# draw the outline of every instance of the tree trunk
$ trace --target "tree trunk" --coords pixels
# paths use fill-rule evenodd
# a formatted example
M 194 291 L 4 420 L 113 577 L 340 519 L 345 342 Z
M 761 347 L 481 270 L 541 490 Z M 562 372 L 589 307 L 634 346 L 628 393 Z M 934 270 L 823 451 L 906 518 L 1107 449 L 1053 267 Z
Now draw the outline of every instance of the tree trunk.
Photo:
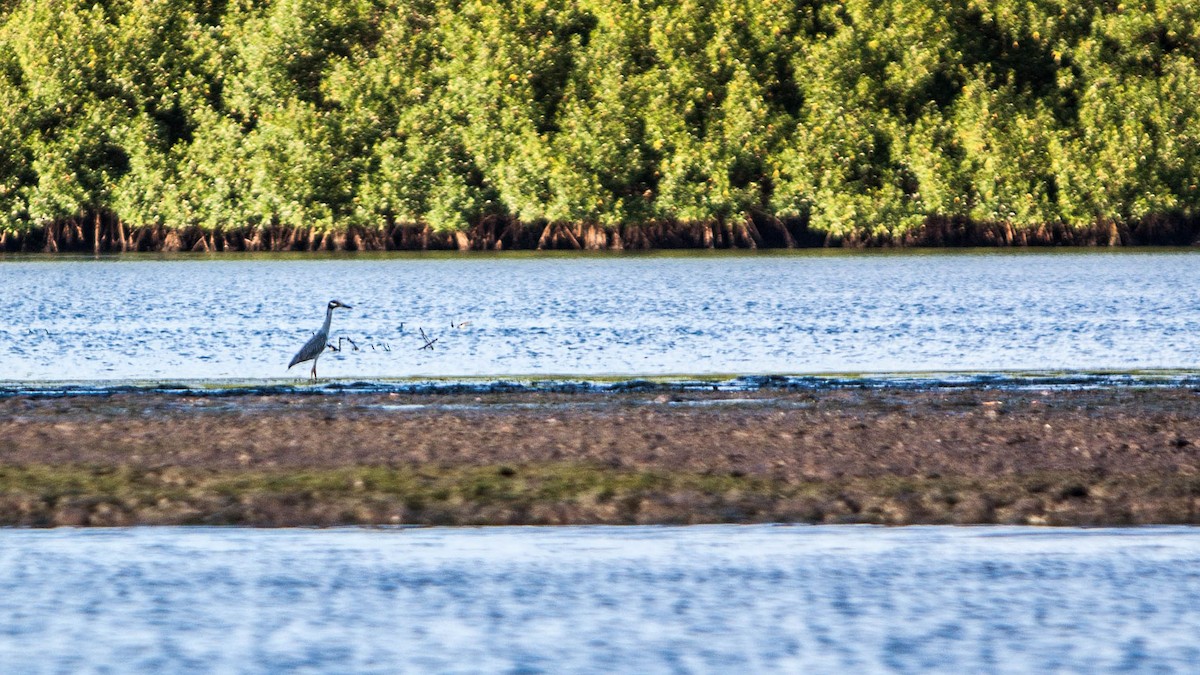
M 751 248 L 758 248 L 764 245 L 763 239 L 750 215 L 746 215 L 743 221 L 743 225 L 750 237 L 753 243 Z
M 51 252 L 56 253 L 59 249 L 57 241 L 58 237 L 58 228 L 57 224 L 51 224 L 46 227 L 46 242 L 44 248 L 44 252 Z
M 771 216 L 770 217 L 771 222 L 782 232 L 786 249 L 794 249 L 797 245 L 795 240 L 788 229 L 785 223 L 777 217 Z
M 553 227 L 553 223 L 547 223 L 539 239 L 537 246 L 537 250 L 545 250 L 546 245 L 549 241 Z
M 182 249 L 182 242 L 177 232 L 173 230 L 168 230 L 163 240 L 162 246 L 162 250 L 166 252 L 176 252 Z
M 619 227 L 614 227 L 611 232 L 611 237 L 609 243 L 609 249 L 619 251 L 624 249 L 624 247 Z
M 580 250 L 583 248 L 576 236 L 569 227 L 564 226 L 560 226 L 560 231 L 564 233 L 568 241 L 574 250 Z

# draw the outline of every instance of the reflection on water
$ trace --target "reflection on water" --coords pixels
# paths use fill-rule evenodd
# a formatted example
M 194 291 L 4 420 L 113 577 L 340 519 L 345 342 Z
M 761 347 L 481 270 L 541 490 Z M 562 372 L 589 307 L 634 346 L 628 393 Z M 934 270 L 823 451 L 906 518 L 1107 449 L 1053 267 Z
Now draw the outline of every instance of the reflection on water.
M 1200 530 L 1184 528 L 1090 530 L 1013 528 L 712 526 L 684 528 L 533 528 L 299 531 L 215 529 L 0 531 L 0 662 L 7 672 L 403 672 L 672 672 L 748 670 L 754 672 L 936 672 L 1165 671 L 1193 669 L 1200 653 Z
M 978 254 L 534 257 L 516 256 L 216 259 L 0 261 L 4 292 L 0 297 L 0 372 L 5 380 L 58 380 L 282 377 L 289 358 L 320 325 L 327 300 L 335 297 L 355 307 L 335 317 L 333 335 L 352 338 L 359 346 L 321 357 L 322 376 L 363 378 L 446 376 L 871 372 L 1190 368 L 1200 367 L 1200 303 L 1196 252 L 1168 252 Z M 423 351 L 419 329 L 439 340 Z

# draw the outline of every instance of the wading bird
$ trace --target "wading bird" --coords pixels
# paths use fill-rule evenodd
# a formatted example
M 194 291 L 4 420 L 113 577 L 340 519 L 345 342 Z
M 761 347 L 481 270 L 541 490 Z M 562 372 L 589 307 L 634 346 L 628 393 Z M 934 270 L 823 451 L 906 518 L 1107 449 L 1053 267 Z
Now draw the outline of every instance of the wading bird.
M 313 364 L 311 372 L 311 380 L 317 380 L 316 366 L 318 358 L 327 346 L 328 338 L 333 310 L 337 308 L 353 308 L 336 300 L 331 300 L 328 305 L 324 323 L 319 331 L 314 335 L 307 342 L 292 359 L 288 366 L 288 369 L 301 362 L 312 360 Z

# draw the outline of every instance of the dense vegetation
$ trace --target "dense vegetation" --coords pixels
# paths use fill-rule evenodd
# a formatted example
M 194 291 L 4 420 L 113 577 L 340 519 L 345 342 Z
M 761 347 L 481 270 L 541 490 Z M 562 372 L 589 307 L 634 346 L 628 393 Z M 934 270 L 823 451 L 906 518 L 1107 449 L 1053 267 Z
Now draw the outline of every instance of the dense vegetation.
M 1126 232 L 1158 222 L 1195 222 L 1200 204 L 1200 6 L 1195 0 L 842 0 L 515 0 L 488 2 L 476 0 L 0 0 L 0 230 L 9 238 L 96 229 L 96 242 L 125 246 L 136 229 L 201 233 L 240 233 L 252 248 L 264 232 L 297 231 L 367 246 L 362 237 L 408 225 L 488 244 L 523 228 L 577 245 L 613 246 L 641 231 L 699 227 L 701 243 L 770 238 L 789 244 L 805 232 L 827 241 L 903 242 L 916 232 L 984 224 L 1003 242 L 1046 231 Z

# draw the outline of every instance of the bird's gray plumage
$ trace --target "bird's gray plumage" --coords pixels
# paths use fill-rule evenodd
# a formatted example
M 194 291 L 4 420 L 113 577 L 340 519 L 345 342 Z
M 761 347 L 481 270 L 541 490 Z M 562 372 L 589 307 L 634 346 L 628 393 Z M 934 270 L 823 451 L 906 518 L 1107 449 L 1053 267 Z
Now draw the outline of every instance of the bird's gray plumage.
M 335 300 L 331 300 L 327 307 L 326 317 L 320 330 L 312 336 L 293 358 L 288 365 L 289 369 L 299 363 L 312 360 L 313 364 L 311 372 L 312 379 L 316 379 L 316 369 L 317 361 L 327 345 L 333 310 L 340 307 L 349 309 L 352 307 Z

